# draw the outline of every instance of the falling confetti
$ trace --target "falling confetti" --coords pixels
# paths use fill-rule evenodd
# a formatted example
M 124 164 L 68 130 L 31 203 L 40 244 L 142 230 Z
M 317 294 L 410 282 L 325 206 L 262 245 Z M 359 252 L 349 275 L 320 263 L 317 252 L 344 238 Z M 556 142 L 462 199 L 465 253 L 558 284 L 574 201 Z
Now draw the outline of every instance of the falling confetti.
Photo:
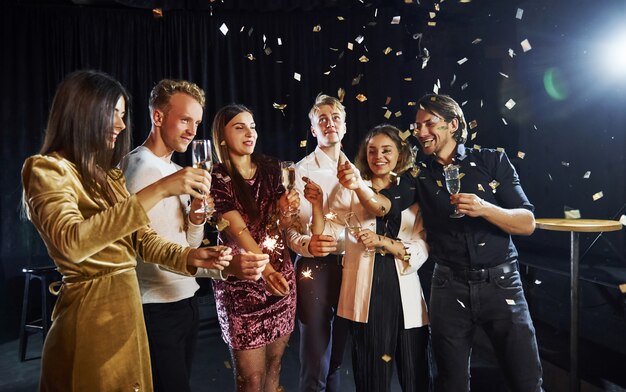
M 532 48 L 527 38 L 520 43 L 524 53 L 525 52 L 530 51 Z
M 596 193 L 592 196 L 592 197 L 594 201 L 596 201 L 603 197 L 603 192 L 601 191 Z
M 477 187 L 479 191 L 485 192 L 485 190 L 483 186 L 481 185 L 483 184 L 478 184 Z
M 468 61 L 468 58 L 466 57 L 463 58 L 457 61 L 458 65 L 461 65 Z
M 481 38 L 477 38 L 473 40 L 472 43 L 473 44 L 477 44 L 483 41 L 482 40 Z
M 349 42 L 347 43 L 347 47 L 349 50 L 353 50 L 353 45 L 354 47 L 353 43 Z
M 224 361 L 224 367 L 228 369 L 231 369 L 232 367 L 229 361 Z
M 294 71 L 294 76 L 293 76 L 295 80 L 300 81 L 301 81 L 301 75 L 299 73 L 295 72 Z
M 248 60 L 253 61 L 257 59 L 252 55 L 254 54 L 249 53 L 251 54 L 248 54 L 245 56 Z
M 384 49 L 383 53 L 386 55 L 387 55 L 392 52 L 393 49 L 390 47 L 388 47 Z
M 515 305 L 515 300 L 511 299 L 506 299 L 506 303 L 509 305 Z
M 509 55 L 512 59 L 516 54 L 513 49 L 510 49 L 509 47 L 508 52 Z
M 494 180 L 492 180 L 489 184 L 490 188 L 495 191 L 500 184 L 498 181 Z
M 516 105 L 516 103 L 513 99 L 509 99 L 505 104 L 505 107 L 510 110 Z
M 540 280 L 536 280 L 533 282 L 537 285 L 539 285 L 543 282 Z
M 398 111 L 394 113 L 394 116 L 397 118 L 401 117 L 402 115 L 401 111 Z
M 381 359 L 386 362 L 389 362 L 392 358 L 392 357 L 386 354 L 382 356 Z
M 222 231 L 228 227 L 230 226 L 230 222 L 227 220 L 223 218 L 220 218 L 217 223 L 216 225 L 216 229 L 221 232 Z
M 364 55 L 362 55 L 359 59 L 359 61 L 364 63 L 369 61 L 369 59 Z
M 567 219 L 580 219 L 581 217 L 580 210 L 575 209 L 572 209 L 568 210 L 564 210 L 564 218 Z
M 226 36 L 229 30 L 226 24 L 224 23 L 220 26 L 219 30 L 223 33 L 222 34 L 225 36 Z
M 384 115 L 385 118 L 388 119 L 391 117 L 392 113 L 390 110 L 386 110 L 385 114 Z
M 473 129 L 477 127 L 477 120 L 473 120 L 469 122 L 469 125 L 468 123 L 470 129 Z
M 307 140 L 301 140 L 300 143 L 300 145 L 298 145 L 302 148 L 305 148 L 307 144 Z
M 508 77 L 510 76 L 502 72 L 499 72 L 500 75 L 506 78 L 510 78 Z
M 322 28 L 321 29 L 321 25 L 317 25 L 313 27 L 313 32 L 320 32 Z
M 394 16 L 392 19 L 391 24 L 399 24 L 401 19 L 401 16 Z
M 152 11 L 154 19 L 155 18 L 162 18 L 163 16 L 163 10 L 160 8 L 154 8 Z
M 404 142 L 411 134 L 410 130 L 405 130 L 407 131 L 401 132 L 399 134 L 400 137 Z
M 466 308 L 463 302 L 458 299 L 457 298 L 457 302 L 464 308 Z
M 339 88 L 337 94 L 337 96 L 340 102 L 343 102 L 343 100 L 345 96 L 345 90 L 343 88 Z
M 619 218 L 619 222 L 623 225 L 626 225 L 626 215 L 621 215 L 620 220 Z
M 592 172 L 589 171 L 585 172 L 585 173 L 583 177 L 585 179 L 589 179 L 591 174 L 591 173 Z
M 524 159 L 525 155 L 525 153 L 521 151 L 518 151 L 517 156 L 518 158 L 523 159 Z
M 359 102 L 363 102 L 367 100 L 367 97 L 366 96 L 362 94 L 358 94 L 356 97 L 356 98 Z
M 287 104 L 285 104 L 273 103 L 273 108 L 280 110 L 284 110 L 287 106 Z

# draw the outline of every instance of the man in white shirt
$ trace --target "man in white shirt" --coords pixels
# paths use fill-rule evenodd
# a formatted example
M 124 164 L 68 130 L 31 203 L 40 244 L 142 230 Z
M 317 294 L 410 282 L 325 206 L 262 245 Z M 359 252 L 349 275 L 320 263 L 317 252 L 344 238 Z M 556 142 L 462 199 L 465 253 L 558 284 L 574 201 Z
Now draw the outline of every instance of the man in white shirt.
M 155 264 L 138 262 L 137 270 L 149 342 L 154 386 L 154 391 L 190 391 L 189 379 L 199 324 L 197 299 L 194 295 L 199 287 L 194 277 L 188 277 L 164 270 Z M 149 105 L 152 123 L 151 131 L 145 142 L 126 156 L 121 163 L 126 179 L 129 192 L 134 193 L 183 168 L 171 161 L 173 152 L 185 152 L 196 134 L 197 128 L 202 120 L 205 98 L 204 91 L 192 82 L 164 79 L 157 84 L 151 92 Z M 205 214 L 194 212 L 202 209 L 203 200 L 197 199 L 191 201 L 188 195 L 164 199 L 148 212 L 152 228 L 165 238 L 180 245 L 197 247 L 201 245 L 204 235 Z M 220 279 L 231 273 L 243 278 L 258 279 L 267 261 L 263 256 L 244 255 L 221 272 L 217 270 L 199 269 L 197 276 Z
M 312 135 L 317 139 L 317 147 L 313 152 L 297 163 L 295 188 L 303 195 L 305 184 L 303 177 L 308 178 L 319 185 L 324 191 L 324 201 L 325 227 L 322 235 L 311 235 L 308 225 L 312 216 L 311 203 L 302 203 L 298 214 L 299 224 L 290 228 L 288 234 L 288 246 L 299 255 L 296 260 L 297 292 L 297 311 L 300 333 L 300 391 L 340 391 L 340 376 L 339 372 L 347 335 L 347 321 L 336 315 L 342 277 L 342 256 L 344 249 L 345 226 L 343 218 L 350 208 L 351 192 L 339 184 L 336 174 L 338 162 L 347 160 L 341 149 L 341 141 L 346 132 L 345 108 L 337 98 L 319 94 L 309 114 Z

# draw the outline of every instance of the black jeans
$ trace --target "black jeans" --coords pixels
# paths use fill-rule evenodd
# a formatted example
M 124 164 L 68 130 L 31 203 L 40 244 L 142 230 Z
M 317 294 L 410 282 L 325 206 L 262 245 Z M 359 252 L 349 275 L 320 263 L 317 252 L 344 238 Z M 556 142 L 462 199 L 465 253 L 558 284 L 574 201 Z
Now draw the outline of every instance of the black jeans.
M 304 392 L 316 392 L 320 391 L 337 392 L 341 391 L 340 382 L 340 369 L 348 333 L 348 321 L 336 315 L 342 276 L 341 256 L 331 255 L 321 258 L 297 258 L 296 263 L 297 289 L 297 312 L 300 335 L 300 383 L 299 391 Z M 310 278 L 304 277 L 303 272 L 310 273 Z
M 143 305 L 144 315 L 149 342 L 153 381 L 155 392 L 179 392 L 190 391 L 189 381 L 192 362 L 195 351 L 199 325 L 199 318 L 197 298 L 193 297 L 170 303 L 155 303 Z
M 433 351 L 438 370 L 435 388 L 436 392 L 445 391 L 457 392 L 469 390 L 469 371 L 471 348 L 474 332 L 477 327 L 482 327 L 491 341 L 498 360 L 511 390 L 522 392 L 542 391 L 542 371 L 534 329 L 523 290 L 519 273 L 514 262 L 501 265 L 495 268 L 479 272 L 457 271 L 437 264 L 433 274 L 429 314 L 431 325 Z

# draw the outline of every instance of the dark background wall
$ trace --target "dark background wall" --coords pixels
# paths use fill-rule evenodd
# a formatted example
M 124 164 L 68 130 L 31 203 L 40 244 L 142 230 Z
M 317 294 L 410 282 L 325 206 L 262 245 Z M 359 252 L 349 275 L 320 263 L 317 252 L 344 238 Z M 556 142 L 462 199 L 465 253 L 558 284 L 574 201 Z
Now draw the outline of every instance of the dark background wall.
M 600 64 L 609 57 L 599 52 L 600 45 L 612 38 L 626 15 L 626 3 L 622 0 L 581 1 L 577 0 L 485 0 L 466 3 L 450 0 L 440 3 L 431 0 L 241 1 L 56 1 L 4 1 L 0 14 L 1 157 L 0 161 L 0 341 L 16 336 L 24 266 L 47 263 L 45 247 L 30 224 L 18 217 L 21 193 L 20 172 L 24 158 L 39 151 L 49 107 L 56 86 L 65 74 L 80 68 L 102 69 L 117 78 L 131 91 L 135 145 L 142 142 L 149 130 L 147 99 L 151 87 L 163 77 L 191 79 L 205 89 L 208 103 L 198 137 L 208 137 L 212 116 L 221 105 L 235 101 L 253 108 L 260 135 L 258 150 L 282 159 L 298 160 L 313 149 L 316 142 L 309 136 L 307 112 L 319 91 L 337 96 L 339 88 L 345 90 L 348 129 L 343 148 L 352 157 L 360 140 L 370 127 L 386 121 L 407 130 L 414 117 L 415 107 L 410 104 L 435 87 L 461 101 L 468 121 L 477 121 L 468 144 L 504 148 L 521 175 L 522 183 L 536 210 L 536 217 L 562 217 L 564 209 L 579 209 L 583 218 L 618 219 L 625 212 L 624 159 L 626 124 L 625 78 L 610 77 Z M 517 239 L 523 254 L 567 258 L 568 236 L 537 231 L 532 237 Z M 624 231 L 604 235 L 610 241 L 597 241 L 585 258 L 614 264 L 617 272 L 624 270 Z M 582 254 L 592 243 L 596 235 L 581 235 Z M 619 308 L 609 307 L 612 316 L 623 321 Z M 152 7 L 162 6 L 163 17 L 154 17 Z M 527 38 L 532 49 L 524 53 L 520 43 Z M 510 110 L 505 105 L 511 98 L 517 104 Z M 516 19 L 517 8 L 523 9 L 522 19 Z M 368 99 L 362 103 L 355 98 L 359 93 Z M 273 107 L 273 103 L 286 105 L 282 111 Z M 219 31 L 222 25 L 229 27 L 226 35 Z M 189 158 L 183 155 L 178 160 L 185 165 Z M 424 68 L 425 48 L 429 60 Z M 604 196 L 593 200 L 598 191 Z

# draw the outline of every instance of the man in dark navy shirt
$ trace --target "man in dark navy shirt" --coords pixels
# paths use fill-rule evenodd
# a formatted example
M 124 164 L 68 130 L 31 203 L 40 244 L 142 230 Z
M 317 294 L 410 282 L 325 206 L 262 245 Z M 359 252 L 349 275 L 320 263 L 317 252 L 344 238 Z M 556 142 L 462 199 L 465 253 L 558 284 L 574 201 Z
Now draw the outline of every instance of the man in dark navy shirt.
M 419 141 L 424 158 L 417 162 L 415 170 L 406 172 L 397 186 L 378 195 L 366 186 L 348 161 L 338 172 L 339 181 L 348 188 L 354 190 L 365 207 L 373 213 L 383 215 L 393 209 L 405 209 L 417 200 L 422 210 L 431 260 L 435 263 L 432 283 L 429 314 L 431 323 L 433 350 L 438 370 L 435 386 L 436 391 L 469 391 L 469 363 L 474 332 L 477 327 L 482 327 L 491 341 L 511 390 L 529 392 L 542 391 L 542 372 L 534 329 L 523 290 L 517 264 L 517 252 L 510 235 L 531 235 L 535 227 L 533 208 L 522 189 L 516 172 L 504 152 L 487 149 L 468 149 L 464 145 L 467 133 L 467 126 L 460 106 L 450 96 L 430 94 L 420 98 L 414 131 Z M 444 167 L 457 164 L 461 173 L 460 193 L 452 196 L 445 188 Z M 466 216 L 457 219 L 450 217 L 455 209 Z

